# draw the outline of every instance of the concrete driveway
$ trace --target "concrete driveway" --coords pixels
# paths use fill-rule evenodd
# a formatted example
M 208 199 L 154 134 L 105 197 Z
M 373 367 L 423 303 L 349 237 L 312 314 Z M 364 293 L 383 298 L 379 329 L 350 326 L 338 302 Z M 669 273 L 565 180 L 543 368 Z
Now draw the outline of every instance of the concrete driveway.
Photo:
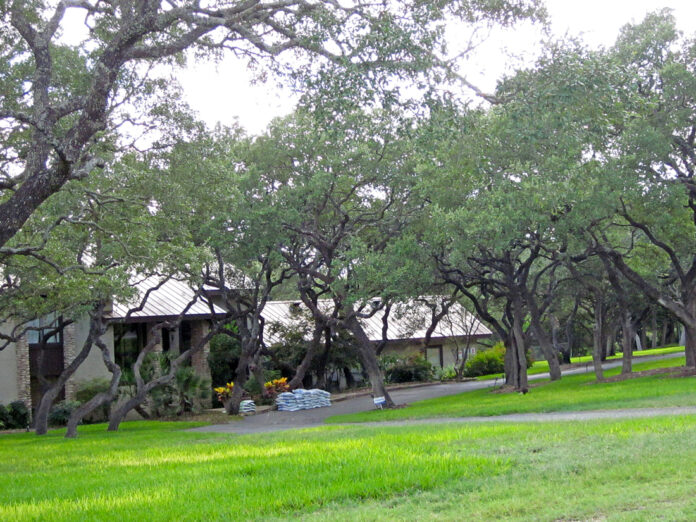
M 330 407 L 319 408 L 294 412 L 286 412 L 272 411 L 266 413 L 245 417 L 241 420 L 236 420 L 227 424 L 206 426 L 192 429 L 192 431 L 246 434 L 315 427 L 323 425 L 326 418 L 335 415 L 361 412 L 375 409 L 371 396 L 363 396 L 336 402 Z M 486 380 L 488 381 L 472 381 L 460 383 L 445 383 L 391 391 L 390 395 L 396 404 L 405 404 L 427 399 L 456 394 L 474 390 L 493 387 L 501 381 Z M 658 360 L 681 357 L 682 353 L 634 358 L 634 362 L 648 362 Z M 585 366 L 564 371 L 562 375 L 574 375 L 593 371 L 592 363 Z M 605 370 L 621 366 L 621 360 L 606 362 L 603 366 Z M 530 381 L 548 378 L 548 373 L 528 376 Z

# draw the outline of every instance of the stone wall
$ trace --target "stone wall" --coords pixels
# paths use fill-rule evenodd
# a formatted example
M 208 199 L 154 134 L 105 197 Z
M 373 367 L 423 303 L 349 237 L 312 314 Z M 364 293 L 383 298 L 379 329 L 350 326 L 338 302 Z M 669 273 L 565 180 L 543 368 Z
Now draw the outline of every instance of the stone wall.
M 63 333 L 63 356 L 64 364 L 63 368 L 65 368 L 73 361 L 77 354 L 76 339 L 76 327 L 75 323 L 71 323 L 64 328 Z M 76 382 L 74 374 L 65 384 L 65 400 L 75 400 Z
M 19 400 L 23 401 L 30 410 L 32 409 L 31 389 L 30 378 L 30 364 L 29 349 L 26 336 L 22 336 L 20 340 L 15 343 L 17 371 L 17 395 Z

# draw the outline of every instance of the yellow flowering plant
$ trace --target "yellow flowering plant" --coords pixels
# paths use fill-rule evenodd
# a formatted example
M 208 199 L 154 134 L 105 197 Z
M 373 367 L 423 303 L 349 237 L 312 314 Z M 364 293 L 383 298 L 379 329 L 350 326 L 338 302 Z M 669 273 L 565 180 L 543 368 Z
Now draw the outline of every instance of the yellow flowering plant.
M 219 401 L 224 404 L 230 397 L 232 393 L 234 386 L 234 382 L 230 382 L 222 386 L 214 388 L 214 390 L 217 394 Z
M 275 379 L 264 384 L 267 396 L 274 397 L 280 393 L 290 391 L 287 378 L 283 377 L 284 378 Z

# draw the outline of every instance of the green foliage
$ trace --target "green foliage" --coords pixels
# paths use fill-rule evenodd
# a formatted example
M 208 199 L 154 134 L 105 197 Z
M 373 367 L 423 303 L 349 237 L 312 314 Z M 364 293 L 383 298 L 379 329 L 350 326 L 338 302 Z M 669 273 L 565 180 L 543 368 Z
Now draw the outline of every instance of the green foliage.
M 0 430 L 7 429 L 11 429 L 9 428 L 11 421 L 11 417 L 10 419 L 9 413 L 6 406 L 0 404 Z
M 96 378 L 90 380 L 78 382 L 75 394 L 75 400 L 81 403 L 86 403 L 99 393 L 104 393 L 108 391 L 110 384 L 109 378 Z M 111 408 L 111 404 L 104 404 L 92 412 L 82 420 L 86 423 L 99 422 L 104 422 L 108 420 Z
M 30 418 L 30 414 L 29 410 L 24 402 L 18 400 L 10 403 L 7 407 L 7 414 L 9 418 L 9 423 L 7 426 L 8 429 L 22 429 L 29 426 Z
M 442 381 L 449 381 L 453 380 L 457 378 L 457 372 L 454 365 L 448 365 L 443 368 L 439 368 L 435 370 L 435 378 Z
M 64 400 L 53 405 L 49 413 L 48 420 L 48 424 L 51 426 L 66 426 L 69 418 L 73 411 L 81 405 L 80 401 Z
M 211 373 L 211 380 L 214 386 L 222 385 L 235 379 L 235 373 L 239 358 L 241 348 L 238 340 L 231 336 L 226 334 L 218 334 L 211 339 L 210 344 L 210 352 L 208 358 L 208 362 Z
M 467 361 L 464 374 L 468 377 L 474 377 L 502 373 L 504 370 L 504 362 L 505 348 L 502 343 L 498 343 L 490 349 L 478 352 Z
M 413 354 L 405 358 L 387 354 L 380 358 L 380 363 L 384 373 L 386 381 L 390 383 L 419 382 L 426 382 L 432 380 L 434 376 L 433 367 L 422 354 Z
M 149 393 L 151 412 L 158 417 L 167 417 L 178 416 L 188 413 L 199 412 L 204 404 L 211 399 L 210 381 L 197 375 L 192 367 L 185 366 L 178 369 L 173 380 L 169 383 L 155 388 Z

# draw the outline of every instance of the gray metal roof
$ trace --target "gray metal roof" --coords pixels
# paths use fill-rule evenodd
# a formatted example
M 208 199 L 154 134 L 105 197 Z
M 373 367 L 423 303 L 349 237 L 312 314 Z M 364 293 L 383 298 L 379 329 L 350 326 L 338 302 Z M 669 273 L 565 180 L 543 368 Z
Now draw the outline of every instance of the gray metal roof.
M 441 309 L 439 303 L 442 298 L 426 296 L 393 305 L 389 317 L 387 335 L 389 341 L 420 340 L 425 338 L 427 330 L 431 323 L 431 309 L 426 303 L 437 304 L 437 310 Z M 480 337 L 489 336 L 493 333 L 477 318 L 457 302 L 450 307 L 448 314 L 441 319 L 431 335 L 433 341 L 456 337 L 475 336 Z M 299 301 L 271 301 L 266 304 L 263 315 L 266 322 L 265 335 L 265 342 L 269 345 L 283 342 L 282 334 L 273 330 L 273 325 L 281 325 L 285 327 L 299 326 L 302 315 L 311 319 L 305 306 Z M 381 310 L 371 317 L 359 319 L 370 341 L 377 342 L 382 340 L 382 321 L 385 311 Z M 328 313 L 333 303 L 329 300 L 321 300 L 318 305 Z M 307 341 L 311 338 L 311 331 L 306 334 Z
M 164 282 L 161 287 L 150 293 L 142 309 L 131 314 L 129 320 L 139 320 L 155 319 L 167 317 L 177 317 L 191 302 L 195 296 L 195 291 L 185 282 L 171 279 Z M 107 316 L 112 319 L 125 319 L 129 310 L 139 306 L 148 289 L 156 287 L 163 279 L 153 276 L 132 282 L 137 292 L 135 297 L 127 302 L 114 302 L 112 312 Z M 186 317 L 208 317 L 212 316 L 211 307 L 199 297 L 186 313 Z M 224 314 L 224 310 L 214 305 L 213 309 L 216 314 Z

